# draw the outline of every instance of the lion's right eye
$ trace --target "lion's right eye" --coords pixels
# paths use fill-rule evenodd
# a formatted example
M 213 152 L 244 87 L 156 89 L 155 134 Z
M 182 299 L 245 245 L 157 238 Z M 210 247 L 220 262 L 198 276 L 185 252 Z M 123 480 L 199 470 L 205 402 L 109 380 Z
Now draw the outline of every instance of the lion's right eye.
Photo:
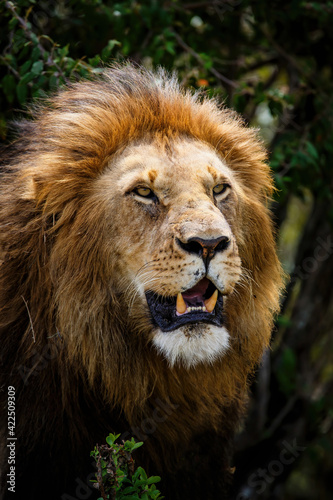
M 147 187 L 137 187 L 132 191 L 137 198 L 141 198 L 141 202 L 142 201 L 146 203 L 157 202 L 158 200 L 157 196 L 155 195 L 154 191 Z
M 220 183 L 213 188 L 213 192 L 215 199 L 217 199 L 219 201 L 225 198 L 226 198 L 230 191 L 230 185 L 226 183 Z

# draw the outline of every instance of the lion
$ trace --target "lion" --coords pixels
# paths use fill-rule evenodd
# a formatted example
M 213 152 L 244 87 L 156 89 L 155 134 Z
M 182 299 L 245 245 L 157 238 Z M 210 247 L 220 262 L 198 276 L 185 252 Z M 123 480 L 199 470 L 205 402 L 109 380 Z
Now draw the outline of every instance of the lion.
M 170 499 L 225 498 L 232 474 L 232 441 L 246 409 L 249 381 L 269 343 L 274 316 L 279 308 L 282 274 L 277 255 L 269 201 L 273 191 L 272 177 L 266 161 L 266 151 L 255 130 L 248 128 L 237 114 L 207 96 L 181 88 L 176 77 L 161 69 L 154 72 L 126 63 L 110 67 L 96 80 L 72 83 L 32 109 L 32 119 L 20 122 L 17 139 L 2 152 L 0 227 L 0 316 L 2 399 L 2 489 L 4 498 L 10 498 L 12 483 L 18 498 L 49 499 L 93 498 L 94 490 L 88 486 L 93 472 L 89 451 L 112 431 L 146 441 L 134 458 L 150 472 L 162 474 L 161 490 Z M 7 416 L 9 391 L 15 408 L 15 422 Z

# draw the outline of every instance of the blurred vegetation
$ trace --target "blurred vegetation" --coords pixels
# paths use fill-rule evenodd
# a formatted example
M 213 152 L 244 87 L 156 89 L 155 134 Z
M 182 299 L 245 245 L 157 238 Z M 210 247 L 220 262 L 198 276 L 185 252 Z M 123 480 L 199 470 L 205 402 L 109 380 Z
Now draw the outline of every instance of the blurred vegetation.
M 155 483 L 157 483 L 162 479 L 158 476 L 154 476 L 148 477 L 145 471 L 142 467 L 135 467 L 135 462 L 132 456 L 133 451 L 143 445 L 143 442 L 136 442 L 133 437 L 129 440 L 123 441 L 123 444 L 119 444 L 115 441 L 121 436 L 110 433 L 106 439 L 107 444 L 101 445 L 96 445 L 90 455 L 95 459 L 97 471 L 95 475 L 96 479 L 91 481 L 101 494 L 100 500 L 162 500 L 163 498 Z
M 265 358 L 253 387 L 253 396 L 248 419 L 237 443 L 236 468 L 237 499 L 331 499 L 331 473 L 333 466 L 333 439 L 332 435 L 333 409 L 333 301 L 332 292 L 333 270 L 333 203 L 332 186 L 333 152 L 332 128 L 333 122 L 333 1 L 273 0 L 215 0 L 207 1 L 155 0 L 114 2 L 97 0 L 0 1 L 1 54 L 0 59 L 0 135 L 3 141 L 10 139 L 9 121 L 25 113 L 25 105 L 69 81 L 94 75 L 110 62 L 127 58 L 151 68 L 160 65 L 177 72 L 182 83 L 193 88 L 204 87 L 209 95 L 217 95 L 242 114 L 250 125 L 259 126 L 268 147 L 277 190 L 273 206 L 277 224 L 280 228 L 280 252 L 290 277 L 274 334 L 271 351 Z M 278 469 L 269 466 L 279 458 L 285 442 L 294 443 L 306 448 L 293 462 Z M 261 469 L 267 470 L 262 489 L 254 479 Z

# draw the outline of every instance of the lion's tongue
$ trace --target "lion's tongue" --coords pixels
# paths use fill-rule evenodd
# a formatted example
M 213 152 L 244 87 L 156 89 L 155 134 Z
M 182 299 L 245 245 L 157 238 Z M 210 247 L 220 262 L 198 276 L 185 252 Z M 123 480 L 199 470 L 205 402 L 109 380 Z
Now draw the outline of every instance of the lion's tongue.
M 217 301 L 218 296 L 218 292 L 217 288 L 212 294 L 211 297 L 205 299 L 205 295 L 208 289 L 210 282 L 207 278 L 203 278 L 200 282 L 190 289 L 184 292 L 183 294 L 179 292 L 177 296 L 176 305 L 176 315 L 179 316 L 183 314 L 195 311 L 197 312 L 199 311 L 211 313 L 214 309 Z
M 196 304 L 194 303 L 200 302 L 204 303 L 204 297 L 203 297 L 205 293 L 206 292 L 210 282 L 207 278 L 204 278 L 198 282 L 195 286 L 190 289 L 185 291 L 182 295 L 185 301 L 191 304 Z

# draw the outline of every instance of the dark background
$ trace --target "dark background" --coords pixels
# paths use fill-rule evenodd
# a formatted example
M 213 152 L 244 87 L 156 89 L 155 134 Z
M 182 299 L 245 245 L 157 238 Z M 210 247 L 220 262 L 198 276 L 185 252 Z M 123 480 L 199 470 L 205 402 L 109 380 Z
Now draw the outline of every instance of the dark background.
M 144 1 L 103 2 L 99 0 L 20 1 L 0 1 L 1 54 L 0 59 L 0 137 L 7 142 L 11 137 L 8 121 L 26 115 L 26 104 L 68 81 L 96 74 L 111 61 L 127 58 L 151 68 L 161 65 L 178 72 L 181 83 L 195 89 L 203 86 L 209 95 L 214 95 L 242 114 L 250 125 L 258 127 L 268 148 L 277 189 L 272 207 L 279 232 L 279 254 L 289 278 L 273 337 L 271 350 L 265 357 L 253 385 L 248 417 L 237 439 L 236 468 L 237 500 L 254 499 L 332 499 L 333 447 L 332 431 L 333 413 L 333 289 L 333 207 L 332 184 L 333 160 L 333 1 L 274 0 Z

